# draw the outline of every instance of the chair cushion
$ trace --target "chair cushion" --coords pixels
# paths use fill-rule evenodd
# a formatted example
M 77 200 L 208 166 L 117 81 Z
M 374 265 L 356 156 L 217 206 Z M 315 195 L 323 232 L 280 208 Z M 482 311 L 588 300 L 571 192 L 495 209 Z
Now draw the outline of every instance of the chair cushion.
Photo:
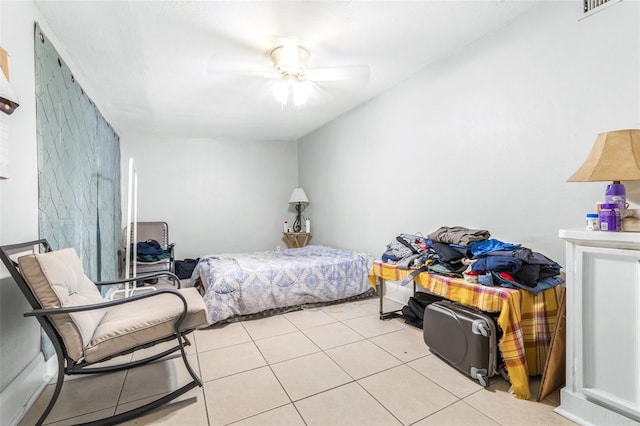
M 97 288 L 85 275 L 80 261 L 74 249 L 69 248 L 45 253 L 23 256 L 18 259 L 21 272 L 34 295 L 45 309 L 99 303 L 104 301 Z M 69 356 L 76 361 L 84 356 L 84 348 L 90 341 L 97 326 L 102 319 L 105 313 L 104 309 L 77 313 L 56 315 L 50 318 L 64 341 Z
M 87 362 L 96 362 L 128 350 L 157 340 L 175 333 L 174 325 L 175 319 L 181 314 L 183 305 L 179 298 L 170 294 L 160 294 L 154 296 L 115 306 L 108 311 L 97 328 L 91 341 L 86 349 L 85 355 Z M 187 316 L 181 325 L 181 330 L 193 329 L 207 325 L 206 308 L 203 298 L 194 287 L 177 290 L 185 297 L 187 304 Z

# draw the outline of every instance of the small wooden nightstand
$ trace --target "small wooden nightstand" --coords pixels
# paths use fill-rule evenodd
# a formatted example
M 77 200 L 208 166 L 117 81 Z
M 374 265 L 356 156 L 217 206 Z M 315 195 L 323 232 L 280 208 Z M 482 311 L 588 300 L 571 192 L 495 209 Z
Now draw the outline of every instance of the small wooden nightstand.
M 306 246 L 308 242 L 311 237 L 311 233 L 299 232 L 283 232 L 284 238 L 288 248 L 300 248 Z

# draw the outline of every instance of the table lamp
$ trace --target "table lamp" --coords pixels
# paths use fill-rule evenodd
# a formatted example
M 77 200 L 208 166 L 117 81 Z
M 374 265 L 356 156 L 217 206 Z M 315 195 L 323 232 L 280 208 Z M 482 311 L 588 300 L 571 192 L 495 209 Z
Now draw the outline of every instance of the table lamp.
M 309 201 L 303 189 L 297 186 L 292 192 L 290 197 L 289 204 L 295 204 L 295 208 L 297 212 L 297 216 L 293 226 L 293 232 L 300 232 L 302 227 L 301 222 L 301 214 L 304 209 L 309 202 Z
M 567 182 L 580 182 L 613 181 L 607 187 L 606 194 L 607 202 L 612 198 L 617 198 L 617 201 L 622 203 L 622 209 L 626 201 L 626 193 L 624 185 L 619 182 L 626 180 L 640 180 L 640 129 L 627 129 L 600 133 L 597 137 L 587 158 L 578 170 L 569 178 Z

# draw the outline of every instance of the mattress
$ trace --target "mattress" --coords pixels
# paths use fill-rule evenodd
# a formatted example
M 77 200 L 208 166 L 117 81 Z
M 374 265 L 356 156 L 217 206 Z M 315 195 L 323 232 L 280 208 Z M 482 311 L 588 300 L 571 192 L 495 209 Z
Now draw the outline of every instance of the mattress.
M 191 284 L 199 286 L 207 306 L 209 323 L 213 324 L 233 318 L 280 308 L 299 307 L 309 304 L 323 303 L 341 300 L 371 292 L 368 275 L 373 262 L 372 255 L 324 246 L 311 245 L 306 247 L 274 251 L 234 254 L 213 255 L 202 258 L 196 267 L 191 279 Z

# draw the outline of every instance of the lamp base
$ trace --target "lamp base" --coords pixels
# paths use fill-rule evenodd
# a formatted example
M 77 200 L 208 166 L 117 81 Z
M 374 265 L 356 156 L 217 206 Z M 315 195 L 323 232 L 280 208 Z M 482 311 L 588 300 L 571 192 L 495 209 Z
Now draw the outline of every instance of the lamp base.
M 624 185 L 618 181 L 614 181 L 614 183 L 608 185 L 605 194 L 605 203 L 617 204 L 619 209 L 621 210 L 626 208 L 626 191 Z
M 301 232 L 302 227 L 301 218 L 301 214 L 304 209 L 304 207 L 301 203 L 297 203 L 295 207 L 297 214 L 296 219 L 293 226 L 293 231 L 296 232 Z

